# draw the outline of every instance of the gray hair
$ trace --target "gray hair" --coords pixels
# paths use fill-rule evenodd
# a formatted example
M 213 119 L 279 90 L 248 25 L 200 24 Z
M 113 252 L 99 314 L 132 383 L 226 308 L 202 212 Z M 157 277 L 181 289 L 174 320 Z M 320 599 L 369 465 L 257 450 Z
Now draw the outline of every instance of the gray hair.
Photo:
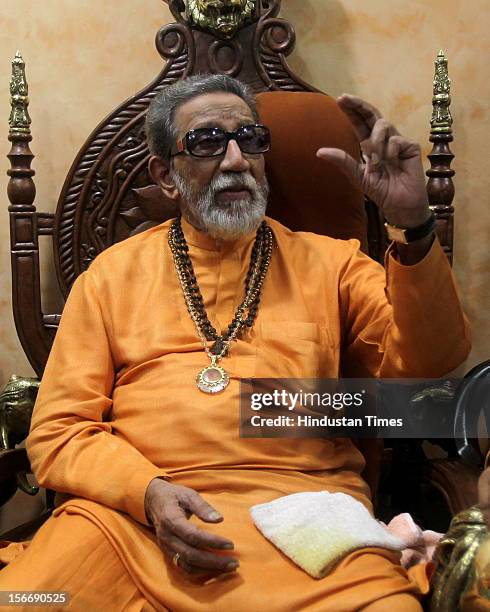
M 186 102 L 200 95 L 212 93 L 231 93 L 241 98 L 249 107 L 252 112 L 255 122 L 259 121 L 255 98 L 250 88 L 238 80 L 226 75 L 195 75 L 178 81 L 163 89 L 155 96 L 148 109 L 145 125 L 145 130 L 150 152 L 164 159 L 169 158 L 171 148 L 177 137 L 177 133 L 174 119 L 177 109 Z

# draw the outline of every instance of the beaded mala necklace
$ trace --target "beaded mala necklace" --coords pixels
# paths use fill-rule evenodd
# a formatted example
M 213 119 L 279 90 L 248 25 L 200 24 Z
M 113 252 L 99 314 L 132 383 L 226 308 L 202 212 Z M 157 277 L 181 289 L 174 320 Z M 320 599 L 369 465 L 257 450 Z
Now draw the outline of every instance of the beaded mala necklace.
M 252 250 L 249 269 L 245 281 L 245 296 L 226 332 L 220 336 L 209 320 L 188 251 L 179 216 L 173 222 L 169 230 L 168 241 L 188 311 L 193 321 L 205 351 L 211 361 L 211 365 L 204 368 L 198 373 L 196 380 L 199 390 L 208 393 L 216 393 L 224 390 L 229 383 L 229 375 L 218 363 L 228 352 L 231 342 L 239 338 L 246 327 L 251 328 L 256 319 L 262 286 L 270 263 L 273 244 L 273 232 L 264 220 L 258 228 Z M 208 348 L 208 342 L 213 342 L 212 346 Z

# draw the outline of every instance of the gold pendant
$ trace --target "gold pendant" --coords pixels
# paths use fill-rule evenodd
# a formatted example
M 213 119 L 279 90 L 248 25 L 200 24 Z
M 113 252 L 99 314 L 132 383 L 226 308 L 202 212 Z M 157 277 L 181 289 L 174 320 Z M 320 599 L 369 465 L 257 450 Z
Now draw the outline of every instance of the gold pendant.
M 204 368 L 200 371 L 196 378 L 197 386 L 202 392 L 209 393 L 218 393 L 224 390 L 229 385 L 229 375 L 221 366 L 217 365 L 217 358 L 213 356 L 211 365 Z

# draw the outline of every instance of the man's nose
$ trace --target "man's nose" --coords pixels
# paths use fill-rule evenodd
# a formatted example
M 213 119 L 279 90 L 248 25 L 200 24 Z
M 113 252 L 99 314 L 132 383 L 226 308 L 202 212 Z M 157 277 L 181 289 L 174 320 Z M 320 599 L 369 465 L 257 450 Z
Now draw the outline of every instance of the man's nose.
M 243 154 L 236 140 L 232 139 L 229 142 L 224 156 L 221 161 L 220 166 L 221 171 L 234 171 L 239 172 L 248 170 L 250 168 L 250 164 L 246 157 Z

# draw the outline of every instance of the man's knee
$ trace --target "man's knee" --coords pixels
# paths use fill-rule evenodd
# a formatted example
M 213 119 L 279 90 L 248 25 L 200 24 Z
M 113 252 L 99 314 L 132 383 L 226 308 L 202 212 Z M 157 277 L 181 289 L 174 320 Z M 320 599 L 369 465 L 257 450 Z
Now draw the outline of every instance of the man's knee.
M 26 550 L 22 552 L 0 572 L 0 588 L 11 590 L 63 590 L 64 585 L 90 579 L 94 573 L 94 567 L 104 566 L 120 563 L 114 550 L 98 527 L 82 516 L 63 513 L 55 517 L 51 517 L 38 531 Z
M 363 608 L 362 607 L 362 612 L 386 612 L 390 610 L 394 611 L 413 612 L 423 612 L 423 608 L 418 598 L 412 594 L 406 593 L 401 593 L 399 594 L 391 595 L 376 601 Z

